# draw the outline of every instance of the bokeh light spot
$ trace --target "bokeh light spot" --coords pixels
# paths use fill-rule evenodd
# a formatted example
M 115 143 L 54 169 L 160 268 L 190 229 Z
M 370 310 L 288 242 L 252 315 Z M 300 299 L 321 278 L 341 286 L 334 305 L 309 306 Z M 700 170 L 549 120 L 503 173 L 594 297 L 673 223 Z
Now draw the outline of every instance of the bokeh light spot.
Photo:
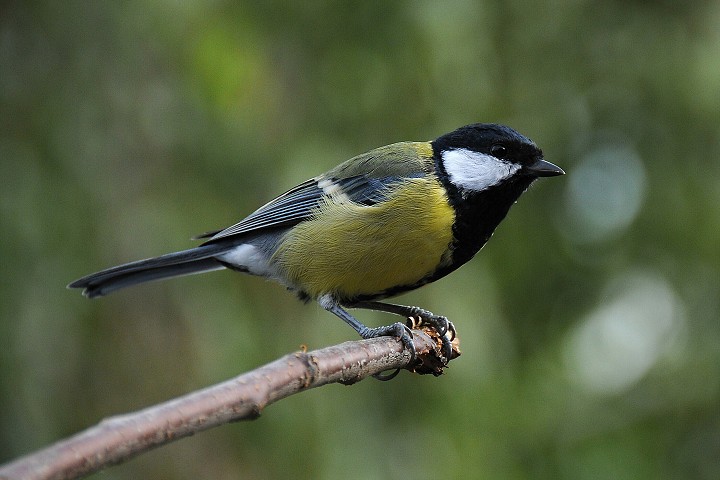
M 621 145 L 604 145 L 584 155 L 577 167 L 573 168 L 568 180 L 566 194 L 566 211 L 569 228 L 564 230 L 573 241 L 580 243 L 599 242 L 627 228 L 639 213 L 645 196 L 646 186 L 646 175 L 642 161 L 634 149 Z
M 601 304 L 584 318 L 566 340 L 565 357 L 566 368 L 572 381 L 582 389 L 594 393 L 609 394 L 618 393 L 627 389 L 642 378 L 656 363 L 667 349 L 675 335 L 684 324 L 682 303 L 672 288 L 662 277 L 645 273 L 634 273 L 611 282 Z

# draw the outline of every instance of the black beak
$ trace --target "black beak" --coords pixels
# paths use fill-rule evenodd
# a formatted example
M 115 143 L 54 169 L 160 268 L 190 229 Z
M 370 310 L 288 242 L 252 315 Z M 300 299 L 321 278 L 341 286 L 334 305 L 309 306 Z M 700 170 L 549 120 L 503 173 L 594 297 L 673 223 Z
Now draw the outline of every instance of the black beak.
M 553 176 L 564 175 L 565 173 L 561 168 L 547 161 L 542 158 L 538 158 L 534 163 L 530 165 L 525 167 L 524 170 L 530 174 L 539 177 L 549 177 Z

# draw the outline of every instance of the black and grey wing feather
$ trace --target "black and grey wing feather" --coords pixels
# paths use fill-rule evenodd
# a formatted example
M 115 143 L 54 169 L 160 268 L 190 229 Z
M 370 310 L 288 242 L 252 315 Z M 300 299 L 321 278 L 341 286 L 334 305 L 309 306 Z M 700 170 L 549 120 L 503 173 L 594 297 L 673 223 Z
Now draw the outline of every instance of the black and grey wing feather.
M 323 190 L 319 188 L 316 179 L 311 179 L 282 194 L 258 209 L 236 224 L 212 234 L 206 234 L 201 237 L 210 237 L 209 242 L 213 242 L 220 239 L 243 234 L 262 229 L 285 227 L 296 224 L 310 216 L 312 211 L 316 208 L 323 194 Z
M 287 228 L 297 224 L 313 216 L 323 200 L 328 197 L 330 191 L 334 192 L 336 201 L 347 201 L 369 206 L 383 201 L 387 196 L 388 186 L 401 180 L 397 177 L 371 178 L 361 175 L 341 179 L 323 178 L 311 179 L 281 195 L 257 210 L 238 223 L 218 232 L 202 236 L 211 238 L 206 242 L 211 244 L 219 240 L 234 236 L 239 236 L 260 230 L 276 228 Z

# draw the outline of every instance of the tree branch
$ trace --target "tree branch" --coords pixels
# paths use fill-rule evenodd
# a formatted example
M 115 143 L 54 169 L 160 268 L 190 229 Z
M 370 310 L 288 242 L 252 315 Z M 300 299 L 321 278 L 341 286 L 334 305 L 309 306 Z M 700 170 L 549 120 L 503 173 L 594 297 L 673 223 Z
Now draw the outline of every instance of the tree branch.
M 416 365 L 409 368 L 410 354 L 397 339 L 386 337 L 349 342 L 309 352 L 299 352 L 287 355 L 275 361 L 227 381 L 133 413 L 107 418 L 89 429 L 0 467 L 0 480 L 19 479 L 74 479 L 97 471 L 107 466 L 120 463 L 136 455 L 200 431 L 230 422 L 256 419 L 267 405 L 301 391 L 331 383 L 351 384 L 387 370 L 405 368 L 418 373 L 440 375 L 445 364 L 440 356 L 441 342 L 434 329 L 413 330 L 413 339 L 417 353 Z M 457 338 L 453 342 L 453 359 L 459 355 Z

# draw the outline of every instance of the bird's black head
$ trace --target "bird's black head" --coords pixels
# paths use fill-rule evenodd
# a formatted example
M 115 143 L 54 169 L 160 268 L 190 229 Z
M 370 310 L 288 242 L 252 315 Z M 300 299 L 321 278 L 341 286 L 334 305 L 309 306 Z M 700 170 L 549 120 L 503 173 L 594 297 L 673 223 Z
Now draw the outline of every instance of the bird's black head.
M 563 175 L 563 170 L 551 163 L 544 160 L 542 152 L 531 140 L 509 127 L 496 124 L 472 124 L 458 129 L 442 136 L 432 142 L 435 156 L 438 161 L 441 172 L 447 176 L 447 180 L 465 194 L 477 193 L 507 183 L 525 184 L 520 193 L 537 177 Z
M 447 191 L 449 201 L 454 208 L 456 215 L 453 227 L 452 262 L 435 274 L 438 279 L 469 260 L 486 242 L 520 196 L 538 177 L 562 175 L 564 170 L 544 160 L 542 152 L 532 141 L 511 128 L 495 124 L 473 124 L 458 129 L 442 136 L 432 142 L 436 171 Z

